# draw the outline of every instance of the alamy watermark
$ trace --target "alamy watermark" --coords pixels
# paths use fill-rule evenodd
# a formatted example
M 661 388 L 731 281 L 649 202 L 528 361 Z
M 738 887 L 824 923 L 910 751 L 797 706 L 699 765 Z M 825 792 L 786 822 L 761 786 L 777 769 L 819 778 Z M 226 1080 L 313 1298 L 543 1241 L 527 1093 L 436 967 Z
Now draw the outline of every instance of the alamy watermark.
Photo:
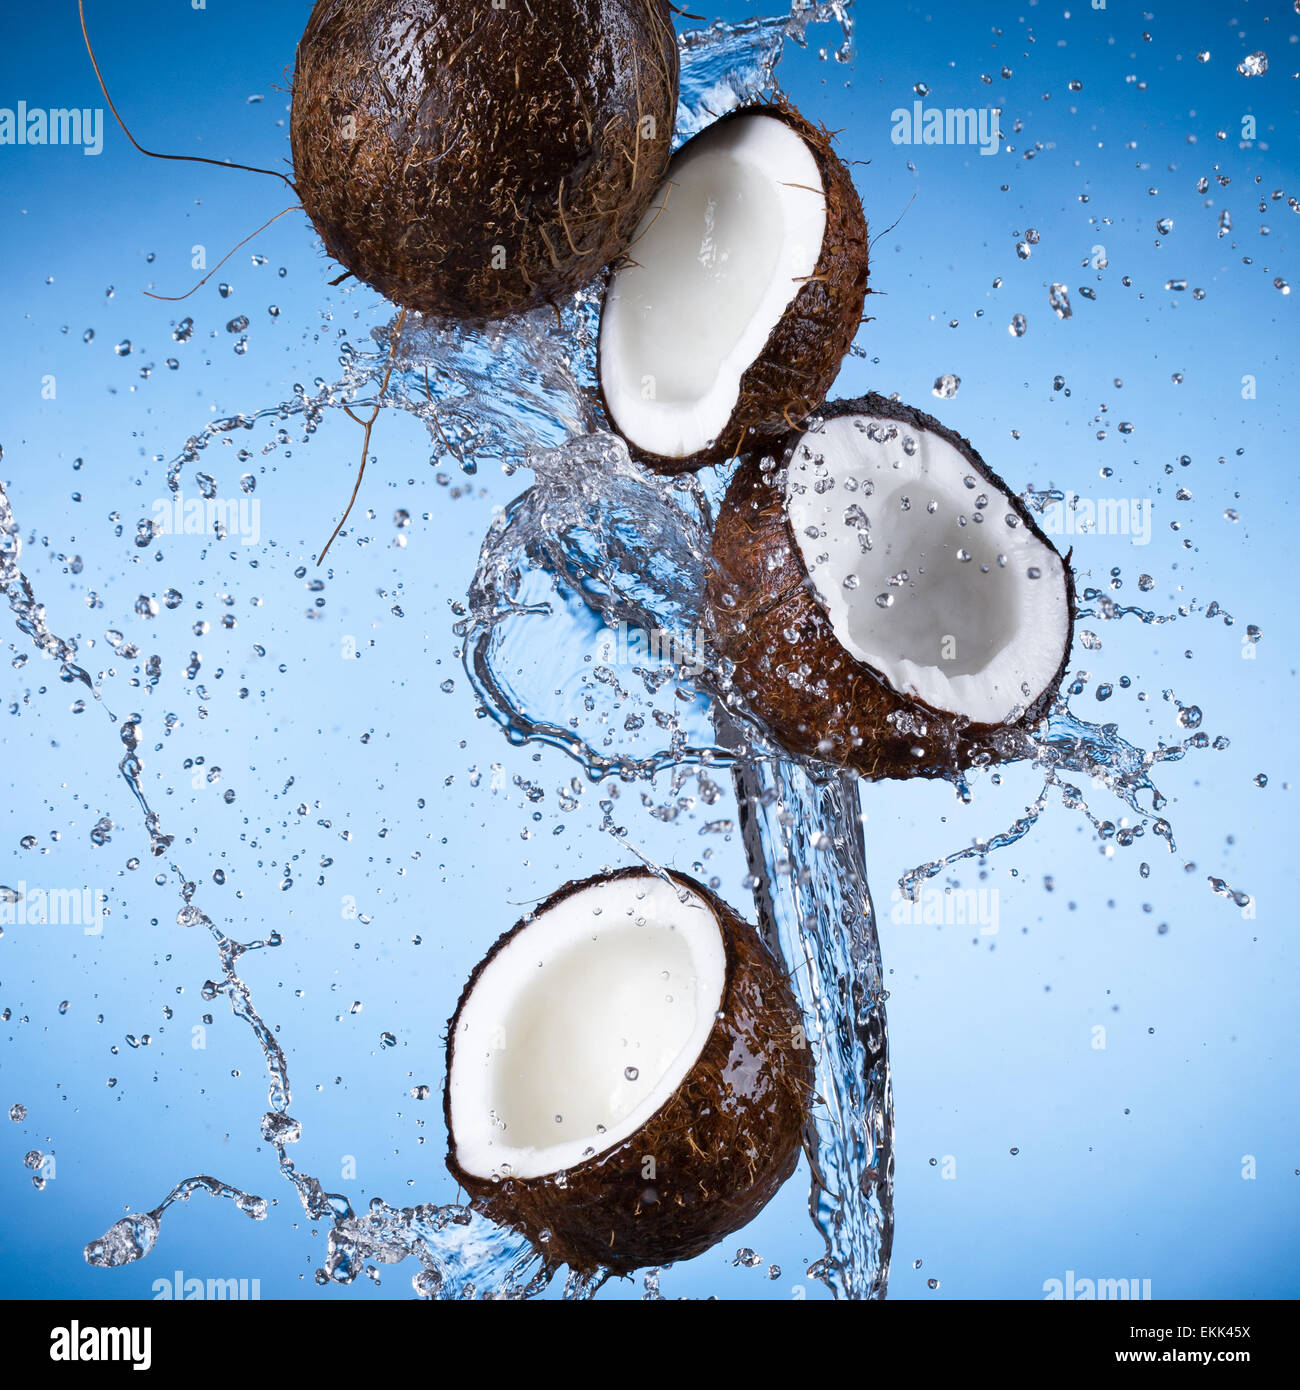
M 607 637 L 600 653 L 601 659 L 613 665 L 626 665 L 644 662 L 676 665 L 689 675 L 699 675 L 707 668 L 705 634 L 702 628 L 686 629 L 680 632 L 656 628 L 646 629 L 621 620 L 607 631 Z
M 963 889 L 931 885 L 917 889 L 912 897 L 896 886 L 891 896 L 890 921 L 897 925 L 973 926 L 978 928 L 978 935 L 994 935 L 998 933 L 1000 892 L 997 888 L 973 888 Z
M 245 495 L 237 498 L 222 498 L 214 496 L 188 497 L 181 490 L 172 496 L 156 499 L 152 505 L 154 535 L 202 535 L 224 540 L 229 536 L 237 536 L 243 545 L 256 545 L 260 539 L 260 499 Z
M 891 112 L 891 142 L 896 145 L 979 145 L 981 157 L 998 153 L 1001 132 L 998 126 L 1002 108 L 949 108 L 925 107 L 921 100 L 916 100 L 911 109 L 900 107 Z
M 63 925 L 80 926 L 86 936 L 102 934 L 107 895 L 103 890 L 86 887 L 48 889 L 28 887 L 21 879 L 15 887 L 0 885 L 0 926 L 33 925 Z
M 1048 1278 L 1042 1285 L 1045 1301 L 1124 1301 L 1151 1300 L 1151 1278 L 1126 1277 L 1112 1278 L 1100 1277 L 1096 1278 L 1078 1277 L 1073 1270 L 1067 1270 L 1064 1279 Z
M 261 1299 L 260 1278 L 212 1278 L 186 1277 L 182 1270 L 176 1270 L 171 1278 L 161 1277 L 151 1284 L 154 1301 L 257 1301 Z
M 71 1320 L 69 1324 L 51 1328 L 49 1357 L 52 1361 L 117 1362 L 131 1363 L 133 1370 L 149 1371 L 152 1364 L 151 1348 L 152 1328 L 131 1325 L 111 1327 L 83 1325 L 77 1320 Z
M 104 140 L 104 111 L 98 108 L 66 108 L 48 109 L 31 107 L 24 101 L 19 101 L 14 108 L 0 106 L 0 145 L 80 145 L 85 156 L 97 156 L 102 152 Z
M 1148 497 L 1087 498 L 1069 492 L 1062 497 L 1047 502 L 1041 513 L 1040 527 L 1048 535 L 1116 535 L 1129 536 L 1133 545 L 1146 545 L 1150 543 L 1152 532 L 1152 503 Z

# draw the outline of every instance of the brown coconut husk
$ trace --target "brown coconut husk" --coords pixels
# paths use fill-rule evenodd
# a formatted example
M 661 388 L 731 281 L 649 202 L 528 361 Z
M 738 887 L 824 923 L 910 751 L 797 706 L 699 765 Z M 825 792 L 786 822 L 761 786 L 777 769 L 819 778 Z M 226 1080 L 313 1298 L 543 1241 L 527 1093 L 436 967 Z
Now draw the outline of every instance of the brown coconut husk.
M 482 0 L 318 0 L 298 47 L 290 120 L 296 187 L 329 255 L 393 302 L 418 312 L 464 319 L 494 318 L 549 302 L 578 288 L 624 250 L 663 175 L 669 155 L 678 91 L 678 53 L 667 0 L 567 0 L 563 5 L 510 3 L 499 9 Z

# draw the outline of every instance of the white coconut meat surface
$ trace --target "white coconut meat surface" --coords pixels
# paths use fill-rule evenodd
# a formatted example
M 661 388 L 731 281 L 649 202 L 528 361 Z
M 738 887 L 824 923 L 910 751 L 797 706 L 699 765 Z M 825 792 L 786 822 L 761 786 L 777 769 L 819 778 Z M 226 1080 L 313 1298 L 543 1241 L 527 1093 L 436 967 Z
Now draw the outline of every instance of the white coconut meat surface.
M 874 669 L 899 693 L 916 697 L 938 711 L 964 716 L 974 723 L 999 724 L 1016 718 L 1051 684 L 1063 659 L 1070 629 L 1069 601 L 1062 558 L 1023 524 L 1003 492 L 980 474 L 958 447 L 934 432 L 856 413 L 827 420 L 821 430 L 802 436 L 789 462 L 786 499 L 789 522 L 812 583 L 840 644 L 857 660 Z
M 692 140 L 671 162 L 668 179 L 643 219 L 629 251 L 630 260 L 611 279 L 602 316 L 599 354 L 601 383 L 612 420 L 623 436 L 642 451 L 668 458 L 686 458 L 704 449 L 722 432 L 737 405 L 740 382 L 819 260 L 827 219 L 823 180 L 814 154 L 804 139 L 782 120 L 758 113 L 725 121 Z
M 611 879 L 584 887 L 555 904 L 507 941 L 484 966 L 456 1021 L 448 1085 L 451 1129 L 457 1163 L 469 1174 L 527 1179 L 569 1169 L 621 1143 L 650 1119 L 675 1092 L 695 1064 L 713 1028 L 725 985 L 727 956 L 714 910 L 696 893 L 648 874 Z

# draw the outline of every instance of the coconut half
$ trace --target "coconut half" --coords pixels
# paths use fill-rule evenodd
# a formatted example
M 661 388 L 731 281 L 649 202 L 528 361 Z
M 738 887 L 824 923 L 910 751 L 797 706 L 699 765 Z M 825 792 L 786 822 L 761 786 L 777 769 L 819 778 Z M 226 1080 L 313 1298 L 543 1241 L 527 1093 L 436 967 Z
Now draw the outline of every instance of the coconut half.
M 788 982 L 754 930 L 700 883 L 672 872 L 666 878 L 635 868 L 566 885 L 498 941 L 467 983 L 448 1032 L 445 1110 L 450 1139 L 448 1168 L 488 1216 L 524 1231 L 550 1260 L 586 1272 L 602 1267 L 617 1272 L 689 1258 L 750 1221 L 797 1164 L 812 1084 L 811 1059 Z
M 831 149 L 830 139 L 787 105 L 760 105 L 733 111 L 686 143 L 671 161 L 666 182 L 651 202 L 624 261 L 611 276 L 602 311 L 599 348 L 600 385 L 609 419 L 636 457 L 666 472 L 694 469 L 780 437 L 823 401 L 861 322 L 868 272 L 868 239 L 862 208 L 848 171 Z
M 875 394 L 827 407 L 817 428 L 789 437 L 778 469 L 765 472 L 757 459 L 740 468 L 719 511 L 706 604 L 714 647 L 732 665 L 731 680 L 754 715 L 790 750 L 852 767 L 868 777 L 952 775 L 966 767 L 1022 756 L 1029 750 L 1027 732 L 1047 711 L 1063 676 L 1072 640 L 1074 596 L 1072 573 L 1025 507 L 965 439 L 922 412 Z
M 460 0 L 317 0 L 297 50 L 290 129 L 296 189 L 329 255 L 390 300 L 418 312 L 474 320 L 518 312 L 574 291 L 622 254 L 662 178 L 669 158 L 678 91 L 678 53 L 668 0 L 575 0 L 537 4 Z

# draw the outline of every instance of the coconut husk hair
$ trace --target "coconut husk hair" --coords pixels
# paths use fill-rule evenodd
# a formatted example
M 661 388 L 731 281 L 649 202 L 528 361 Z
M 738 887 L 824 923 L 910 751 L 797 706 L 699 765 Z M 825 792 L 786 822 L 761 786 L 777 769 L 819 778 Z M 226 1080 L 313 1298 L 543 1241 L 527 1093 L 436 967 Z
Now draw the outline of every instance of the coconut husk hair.
M 580 287 L 625 249 L 666 168 L 677 101 L 678 54 L 667 0 L 509 0 L 500 8 L 482 0 L 317 0 L 298 48 L 290 120 L 296 187 L 329 255 L 393 302 L 419 312 L 468 319 L 497 317 L 551 301 Z

